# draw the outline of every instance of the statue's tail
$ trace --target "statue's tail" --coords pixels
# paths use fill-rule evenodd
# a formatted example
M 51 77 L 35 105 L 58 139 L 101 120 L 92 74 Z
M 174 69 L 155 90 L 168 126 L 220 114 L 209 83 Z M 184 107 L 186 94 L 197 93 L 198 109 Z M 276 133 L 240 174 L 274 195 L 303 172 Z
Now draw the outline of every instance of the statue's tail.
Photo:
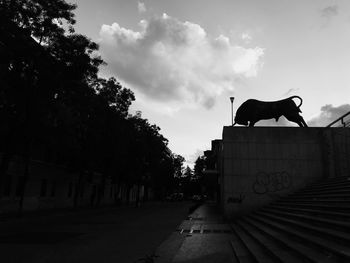
M 297 98 L 300 100 L 300 104 L 296 107 L 298 107 L 300 112 L 301 112 L 300 107 L 302 105 L 303 101 L 301 97 L 297 96 L 292 96 L 288 99 L 292 99 Z

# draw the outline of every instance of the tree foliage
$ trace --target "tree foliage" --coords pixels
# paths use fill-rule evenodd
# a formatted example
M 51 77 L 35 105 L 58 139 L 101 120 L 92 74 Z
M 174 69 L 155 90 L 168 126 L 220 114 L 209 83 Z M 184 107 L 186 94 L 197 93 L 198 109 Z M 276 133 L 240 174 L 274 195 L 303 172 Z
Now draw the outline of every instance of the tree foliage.
M 0 88 L 0 120 L 2 124 L 0 131 L 0 144 L 3 154 L 0 166 L 0 177 L 6 173 L 12 155 L 26 155 L 26 159 L 37 158 L 64 165 L 76 171 L 97 171 L 117 182 L 133 184 L 147 181 L 151 185 L 160 189 L 169 188 L 173 186 L 174 175 L 179 176 L 184 158 L 172 153 L 168 147 L 168 140 L 161 134 L 158 126 L 151 124 L 139 114 L 129 116 L 129 107 L 135 99 L 134 93 L 119 82 L 113 77 L 108 79 L 98 78 L 99 67 L 105 63 L 97 53 L 98 45 L 85 36 L 74 32 L 75 17 L 73 11 L 77 7 L 62 0 L 0 0 L 0 77 L 2 84 Z
M 197 179 L 195 180 L 200 180 L 203 176 L 203 172 L 206 167 L 206 160 L 205 156 L 200 156 L 196 159 L 194 167 L 194 177 Z

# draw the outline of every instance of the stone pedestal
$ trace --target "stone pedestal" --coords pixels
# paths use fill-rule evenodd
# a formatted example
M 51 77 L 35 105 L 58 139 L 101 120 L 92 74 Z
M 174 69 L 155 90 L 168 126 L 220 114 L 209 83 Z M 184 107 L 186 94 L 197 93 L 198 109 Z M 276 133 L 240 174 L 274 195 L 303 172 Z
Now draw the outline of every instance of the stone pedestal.
M 293 192 L 318 179 L 337 176 L 350 175 L 350 128 L 310 128 L 288 127 L 230 127 L 224 127 L 221 154 L 221 169 L 220 173 L 221 193 L 221 201 L 226 217 L 233 217 L 240 216 L 267 204 L 276 199 Z

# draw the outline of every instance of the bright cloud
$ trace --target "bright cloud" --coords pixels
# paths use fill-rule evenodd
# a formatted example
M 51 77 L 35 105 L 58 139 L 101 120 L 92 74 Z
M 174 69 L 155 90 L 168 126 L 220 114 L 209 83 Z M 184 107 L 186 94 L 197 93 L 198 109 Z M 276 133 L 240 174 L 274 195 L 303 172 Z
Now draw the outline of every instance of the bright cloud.
M 308 121 L 309 126 L 319 126 L 323 127 L 326 126 L 334 121 L 343 115 L 350 111 L 350 104 L 344 104 L 337 107 L 335 107 L 331 104 L 328 104 L 321 107 L 321 111 L 319 115 L 315 117 Z
M 251 35 L 250 35 L 247 33 L 242 33 L 241 37 L 243 41 L 244 40 L 246 43 L 250 43 L 252 39 Z
M 138 11 L 139 13 L 143 13 L 147 11 L 145 4 L 146 3 L 140 2 L 138 2 Z
M 242 78 L 247 78 L 256 76 L 259 69 L 262 65 L 261 59 L 264 53 L 261 47 L 247 48 L 233 44 L 228 37 L 221 35 L 216 38 L 209 37 L 206 32 L 200 25 L 189 22 L 183 22 L 164 13 L 161 17 L 154 17 L 149 20 L 142 20 L 139 24 L 141 30 L 137 31 L 125 28 L 116 23 L 109 25 L 103 25 L 100 31 L 100 49 L 111 70 L 122 80 L 148 97 L 164 103 L 180 102 L 188 106 L 200 104 L 207 108 L 213 107 L 216 99 L 222 92 L 234 90 L 235 80 Z
M 281 116 L 278 121 L 277 123 L 275 119 L 263 120 L 262 120 L 256 123 L 255 126 L 287 126 L 285 127 L 292 126 L 296 126 L 298 125 L 293 122 L 288 121 L 284 116 Z
M 194 164 L 198 157 L 203 156 L 204 154 L 204 150 L 197 149 L 195 152 L 195 153 L 185 156 L 186 161 L 186 165 L 194 166 Z

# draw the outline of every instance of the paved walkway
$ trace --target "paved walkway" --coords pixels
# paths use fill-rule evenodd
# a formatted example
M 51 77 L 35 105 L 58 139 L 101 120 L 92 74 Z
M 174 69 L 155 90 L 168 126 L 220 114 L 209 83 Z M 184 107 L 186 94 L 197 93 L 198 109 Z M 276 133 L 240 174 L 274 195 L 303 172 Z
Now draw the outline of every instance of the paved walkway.
M 204 204 L 192 213 L 187 219 L 182 222 L 179 226 L 157 250 L 156 253 L 159 257 L 155 259 L 155 263 L 221 263 L 236 262 L 231 245 L 232 236 L 232 231 L 228 224 L 226 224 L 217 208 L 214 204 Z
M 10 219 L 0 222 L 0 263 L 6 263 L 132 263 L 136 262 L 175 263 L 230 263 L 235 262 L 231 242 L 233 238 L 230 227 L 224 221 L 214 204 L 205 204 L 196 209 L 192 214 L 188 215 L 189 207 L 194 204 L 186 201 L 177 203 L 154 203 L 146 204 L 139 208 L 130 207 L 108 208 L 73 212 L 64 211 L 51 215 L 45 213 L 39 216 L 34 215 L 16 219 Z M 140 260 L 153 253 L 157 256 L 153 261 Z
M 17 219 L 10 219 L 0 222 L 0 263 L 105 263 L 122 263 L 145 262 L 137 260 L 150 254 L 173 232 L 176 227 L 188 214 L 191 203 L 180 202 L 178 203 L 153 203 L 145 204 L 138 208 L 130 207 L 109 208 L 74 212 L 63 212 L 52 215 L 29 216 Z

